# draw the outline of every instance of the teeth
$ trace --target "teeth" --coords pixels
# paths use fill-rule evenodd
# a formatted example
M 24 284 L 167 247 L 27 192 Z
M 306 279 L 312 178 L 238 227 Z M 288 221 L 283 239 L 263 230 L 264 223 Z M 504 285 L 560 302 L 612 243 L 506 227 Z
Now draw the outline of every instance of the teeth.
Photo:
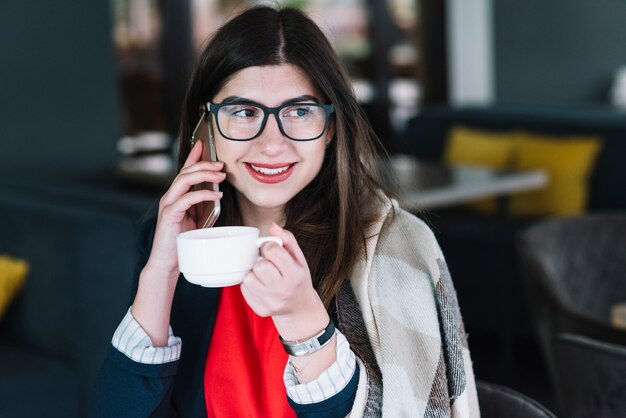
M 263 174 L 270 175 L 275 175 L 284 172 L 289 169 L 289 165 L 282 167 L 273 169 L 255 166 L 252 164 L 249 165 L 256 171 Z

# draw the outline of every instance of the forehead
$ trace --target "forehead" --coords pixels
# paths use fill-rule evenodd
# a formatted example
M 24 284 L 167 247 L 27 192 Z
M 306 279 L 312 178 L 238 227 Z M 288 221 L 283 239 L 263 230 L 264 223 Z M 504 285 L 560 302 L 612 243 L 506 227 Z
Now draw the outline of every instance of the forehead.
M 277 66 L 256 66 L 243 69 L 233 75 L 215 97 L 215 102 L 221 102 L 224 98 L 232 96 L 242 97 L 272 106 L 279 104 L 290 98 L 295 98 L 304 95 L 312 95 L 320 99 L 320 95 L 307 74 L 298 67 L 290 65 L 279 65 Z

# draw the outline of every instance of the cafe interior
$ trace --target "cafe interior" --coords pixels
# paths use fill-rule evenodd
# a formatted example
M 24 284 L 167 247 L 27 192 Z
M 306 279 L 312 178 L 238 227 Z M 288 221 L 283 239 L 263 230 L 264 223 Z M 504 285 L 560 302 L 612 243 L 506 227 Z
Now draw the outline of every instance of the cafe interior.
M 483 417 L 626 417 L 626 30 L 626 1 L 612 0 L 274 0 L 270 4 L 302 8 L 322 27 L 350 76 L 356 96 L 385 149 L 379 159 L 400 205 L 425 221 L 434 232 L 448 263 L 467 332 Z M 0 417 L 86 417 L 93 384 L 112 335 L 130 302 L 140 219 L 156 204 L 175 174 L 180 107 L 197 53 L 214 30 L 240 9 L 267 2 L 248 0 L 124 0 L 62 1 L 4 2 L 0 16 L 0 174 Z

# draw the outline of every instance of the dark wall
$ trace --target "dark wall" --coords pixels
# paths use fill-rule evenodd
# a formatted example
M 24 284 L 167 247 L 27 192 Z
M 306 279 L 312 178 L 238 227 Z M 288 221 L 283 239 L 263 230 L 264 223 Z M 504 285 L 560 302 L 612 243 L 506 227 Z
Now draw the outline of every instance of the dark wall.
M 109 0 L 67 0 L 61 1 L 28 0 L 3 2 L 0 17 L 0 171 L 18 174 L 27 173 L 50 176 L 78 175 L 110 170 L 116 156 L 115 143 L 120 134 L 114 52 L 111 35 L 111 7 Z
M 496 98 L 500 103 L 582 104 L 606 104 L 609 100 L 609 92 L 615 68 L 626 64 L 626 0 L 493 0 L 495 48 Z

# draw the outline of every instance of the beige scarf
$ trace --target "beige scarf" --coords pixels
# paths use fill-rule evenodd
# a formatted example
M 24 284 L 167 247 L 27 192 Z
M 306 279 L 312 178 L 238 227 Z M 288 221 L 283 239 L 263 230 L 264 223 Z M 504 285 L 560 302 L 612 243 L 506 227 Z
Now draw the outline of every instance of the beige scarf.
M 480 416 L 471 361 L 455 292 L 443 256 L 432 232 L 421 220 L 398 207 L 396 202 L 391 202 L 384 210 L 379 221 L 368 232 L 367 248 L 353 272 L 349 284 L 338 295 L 336 304 L 339 327 L 346 336 L 357 356 L 361 372 L 357 393 L 351 417 L 464 417 L 472 418 Z

